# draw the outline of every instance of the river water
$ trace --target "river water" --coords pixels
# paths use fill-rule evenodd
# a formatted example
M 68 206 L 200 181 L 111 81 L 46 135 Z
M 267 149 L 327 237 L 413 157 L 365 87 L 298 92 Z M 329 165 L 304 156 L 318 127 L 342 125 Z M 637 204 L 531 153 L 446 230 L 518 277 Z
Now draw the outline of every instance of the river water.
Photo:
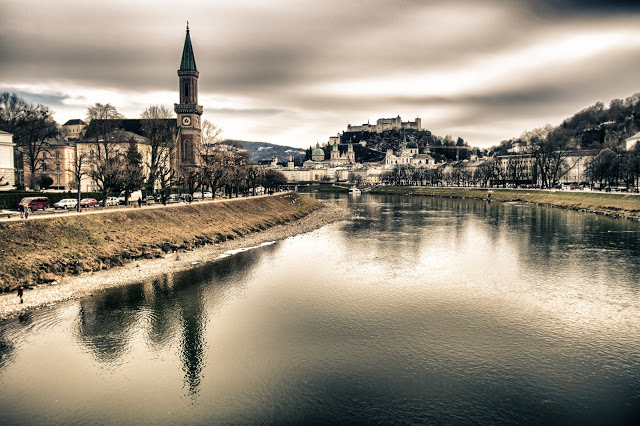
M 242 252 L 199 268 L 49 307 L 0 323 L 0 424 L 125 424 L 336 423 L 631 424 L 640 419 L 640 224 L 557 209 L 469 200 L 365 195 L 357 197 L 326 195 L 353 208 L 354 218 L 273 244 Z

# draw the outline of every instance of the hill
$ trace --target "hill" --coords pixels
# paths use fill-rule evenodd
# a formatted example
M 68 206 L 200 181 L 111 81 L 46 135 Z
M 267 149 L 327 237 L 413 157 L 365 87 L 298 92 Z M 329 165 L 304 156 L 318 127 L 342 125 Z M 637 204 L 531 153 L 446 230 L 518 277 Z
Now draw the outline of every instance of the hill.
M 543 135 L 554 132 L 560 135 L 561 139 L 569 141 L 572 148 L 587 150 L 601 150 L 605 148 L 616 150 L 625 147 L 625 140 L 640 130 L 640 92 L 623 99 L 612 99 L 607 107 L 603 102 L 597 102 L 593 105 L 585 108 L 566 119 L 558 126 L 547 126 L 524 133 L 518 137 L 503 141 L 497 146 L 490 148 L 489 155 L 504 155 L 516 144 L 528 145 L 533 134 Z
M 429 130 L 421 130 L 407 129 L 402 131 L 396 130 L 386 130 L 381 133 L 367 132 L 362 131 L 354 132 L 344 132 L 341 137 L 341 143 L 345 144 L 350 142 L 356 144 L 361 141 L 365 141 L 367 147 L 383 154 L 389 149 L 397 150 L 406 136 L 407 142 L 415 142 L 418 146 L 421 153 L 425 150 L 428 145 L 431 153 L 437 161 L 463 159 L 468 159 L 471 153 L 478 150 L 470 147 L 462 138 L 455 139 L 449 135 L 442 137 L 433 135 Z M 357 151 L 356 156 L 357 161 L 361 161 Z
M 289 155 L 293 155 L 295 161 L 303 161 L 305 156 L 305 150 L 303 149 L 279 145 L 263 142 L 257 142 L 234 140 L 226 140 L 225 143 L 242 145 L 247 151 L 249 155 L 249 160 L 254 163 L 258 163 L 262 161 L 271 161 L 274 154 L 278 156 L 278 162 L 282 163 L 287 161 Z

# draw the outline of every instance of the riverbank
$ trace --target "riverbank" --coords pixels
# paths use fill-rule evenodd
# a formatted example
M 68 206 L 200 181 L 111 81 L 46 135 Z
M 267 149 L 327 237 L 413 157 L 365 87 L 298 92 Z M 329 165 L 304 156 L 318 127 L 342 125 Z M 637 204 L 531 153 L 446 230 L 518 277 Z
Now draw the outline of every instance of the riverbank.
M 372 189 L 370 193 L 381 194 L 389 194 L 423 196 L 487 200 L 505 202 L 519 202 L 574 210 L 604 215 L 616 218 L 640 221 L 640 196 L 636 194 L 624 193 L 610 193 L 575 191 L 547 190 L 506 189 L 498 188 L 487 189 L 471 188 L 437 187 L 406 187 L 380 186 Z
M 330 223 L 348 218 L 351 213 L 347 208 L 331 202 L 320 202 L 304 197 L 299 197 L 295 194 L 289 194 L 288 198 L 313 200 L 312 206 L 318 204 L 309 214 L 286 223 L 276 224 L 264 230 L 255 230 L 238 238 L 231 239 L 191 249 L 181 249 L 150 260 L 141 258 L 111 269 L 94 272 L 86 272 L 73 276 L 66 276 L 52 283 L 41 285 L 25 290 L 24 304 L 20 304 L 16 292 L 0 294 L 0 319 L 20 314 L 28 310 L 58 302 L 84 297 L 106 288 L 125 285 L 152 279 L 163 274 L 175 272 L 192 268 L 196 265 L 214 261 L 229 251 L 250 248 L 311 231 Z
M 146 209 L 126 209 L 98 214 L 83 214 L 5 222 L 0 223 L 0 291 L 11 291 L 19 285 L 34 285 L 53 282 L 64 276 L 107 269 L 125 264 L 134 260 L 162 257 L 167 253 L 218 243 L 300 218 L 319 208 L 320 204 L 317 200 L 294 193 L 287 193 L 274 196 L 236 199 L 215 203 L 197 203 L 168 208 Z

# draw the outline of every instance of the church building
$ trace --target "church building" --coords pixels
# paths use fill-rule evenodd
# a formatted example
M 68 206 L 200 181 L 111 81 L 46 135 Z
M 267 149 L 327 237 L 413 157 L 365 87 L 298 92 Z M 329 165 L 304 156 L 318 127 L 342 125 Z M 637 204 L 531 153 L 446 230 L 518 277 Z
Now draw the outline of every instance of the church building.
M 198 104 L 198 81 L 199 73 L 197 69 L 188 25 L 187 23 L 186 33 L 180 66 L 177 72 L 179 87 L 179 103 L 174 103 L 174 110 L 177 115 L 177 119 L 162 119 L 171 130 L 174 147 L 171 158 L 167 161 L 175 171 L 176 177 L 185 176 L 200 164 L 201 122 L 203 107 Z M 105 136 L 109 136 L 107 142 L 112 148 L 113 152 L 125 153 L 130 140 L 135 140 L 142 155 L 146 174 L 150 160 L 150 146 L 145 130 L 145 119 L 95 119 L 82 130 L 80 139 L 76 143 L 78 154 L 87 157 L 89 164 L 96 158 L 99 151 L 98 145 L 105 142 Z M 82 179 L 82 191 L 88 192 L 97 190 L 98 186 L 88 175 Z M 109 135 L 102 135 L 101 128 L 111 129 Z

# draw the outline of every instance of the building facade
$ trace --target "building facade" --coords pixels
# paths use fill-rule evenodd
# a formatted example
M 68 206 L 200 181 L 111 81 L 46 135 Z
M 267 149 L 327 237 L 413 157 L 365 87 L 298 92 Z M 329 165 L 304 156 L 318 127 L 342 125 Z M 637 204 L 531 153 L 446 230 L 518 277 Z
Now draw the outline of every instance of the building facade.
M 75 182 L 73 177 L 73 173 L 75 158 L 75 146 L 69 142 L 62 140 L 47 140 L 43 145 L 37 160 L 37 170 L 32 174 L 29 158 L 26 153 L 23 153 L 24 175 L 24 179 L 25 185 L 32 187 L 34 183 L 42 176 L 49 176 L 53 181 L 51 188 L 55 189 L 68 190 L 75 189 Z
M 406 135 L 397 152 L 394 152 L 391 148 L 387 151 L 384 162 L 384 167 L 388 169 L 401 165 L 408 165 L 416 167 L 425 167 L 435 164 L 435 159 L 430 155 L 430 151 L 427 145 L 424 153 L 420 153 L 418 145 L 412 141 L 407 143 Z
M 330 164 L 333 166 L 346 165 L 350 165 L 355 164 L 355 153 L 353 149 L 353 145 L 349 142 L 346 152 L 342 153 L 339 150 L 338 144 L 334 142 L 330 155 Z
M 15 145 L 13 142 L 13 135 L 4 131 L 0 131 L 0 191 L 5 190 L 10 190 L 15 189 L 15 178 L 14 153 Z
M 109 153 L 110 158 L 123 157 L 127 151 L 130 141 L 133 139 L 142 158 L 143 175 L 148 177 L 149 165 L 151 161 L 151 147 L 147 138 L 139 134 L 121 129 L 116 129 L 108 134 L 108 141 L 106 145 L 103 139 L 97 139 L 86 138 L 80 141 L 76 142 L 77 151 L 77 155 L 83 157 L 83 169 L 86 172 L 81 181 L 81 192 L 96 192 L 100 190 L 100 186 L 92 176 L 95 171 L 105 161 L 105 146 Z M 122 120 L 134 123 L 141 120 Z M 91 128 L 88 128 L 88 134 L 91 135 Z
M 64 124 L 62 126 L 65 139 L 69 141 L 74 140 L 80 140 L 83 136 L 83 132 L 87 125 L 83 120 L 79 119 L 70 119 Z

